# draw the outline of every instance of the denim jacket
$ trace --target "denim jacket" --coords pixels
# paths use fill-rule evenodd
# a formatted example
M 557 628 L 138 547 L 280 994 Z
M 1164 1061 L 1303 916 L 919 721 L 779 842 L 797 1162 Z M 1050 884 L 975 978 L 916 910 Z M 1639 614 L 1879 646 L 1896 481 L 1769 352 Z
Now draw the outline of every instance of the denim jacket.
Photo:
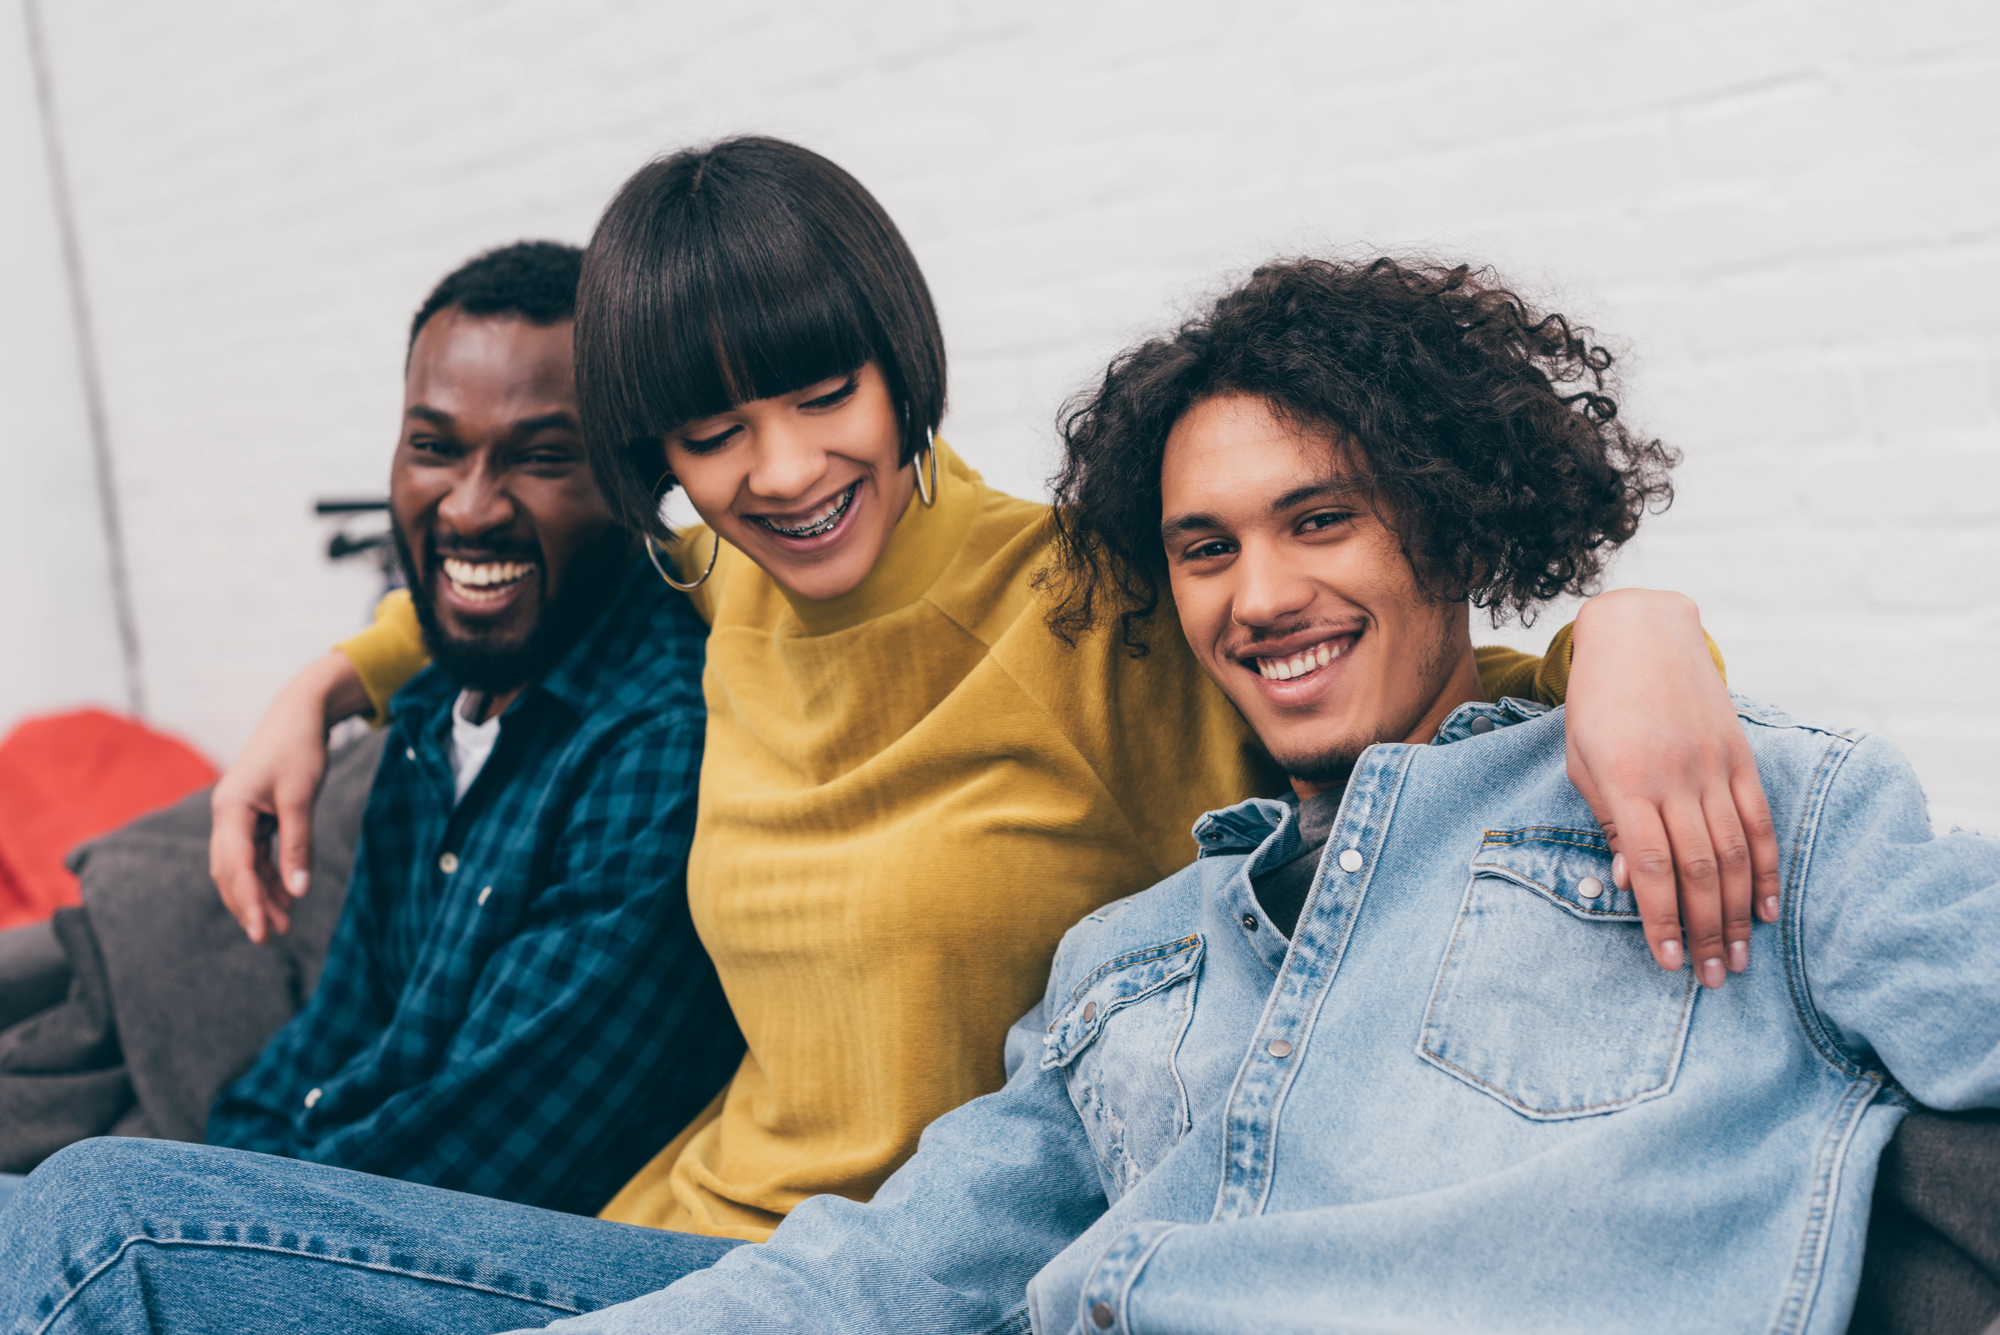
M 1709 1330 L 1842 1332 L 1852 1308 L 1878 1154 L 1912 1099 L 1945 1109 L 2000 1105 L 2000 842 L 1963 834 L 1933 838 L 1919 785 L 1891 744 L 1738 701 L 1781 836 L 1782 919 L 1754 927 L 1751 970 L 1711 993 L 1651 963 L 1632 895 L 1614 887 L 1605 838 L 1565 776 L 1563 718 L 1512 700 L 1460 708 L 1430 746 L 1375 745 L 1359 761 L 1292 941 L 1266 924 L 1249 878 L 1296 855 L 1295 807 L 1259 798 L 1202 818 L 1197 863 L 1153 888 L 1088 916 L 1061 943 L 1043 1002 L 1010 1033 L 1007 1086 L 940 1119 L 869 1205 L 823 1196 L 802 1204 L 774 1236 L 647 1298 L 558 1324 L 560 1330 L 1155 1332 Z

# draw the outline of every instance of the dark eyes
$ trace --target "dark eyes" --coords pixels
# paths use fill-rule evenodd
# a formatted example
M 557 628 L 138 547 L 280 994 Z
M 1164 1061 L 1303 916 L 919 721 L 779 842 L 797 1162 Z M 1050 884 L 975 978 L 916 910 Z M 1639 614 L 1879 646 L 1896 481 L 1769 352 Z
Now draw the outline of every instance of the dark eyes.
M 1300 532 L 1311 532 L 1322 531 L 1336 526 L 1353 518 L 1352 512 L 1331 511 L 1312 514 L 1300 522 Z
M 1207 541 L 1196 545 L 1184 552 L 1184 560 L 1206 560 L 1230 554 L 1234 549 L 1234 545 L 1226 541 L 1220 539 Z

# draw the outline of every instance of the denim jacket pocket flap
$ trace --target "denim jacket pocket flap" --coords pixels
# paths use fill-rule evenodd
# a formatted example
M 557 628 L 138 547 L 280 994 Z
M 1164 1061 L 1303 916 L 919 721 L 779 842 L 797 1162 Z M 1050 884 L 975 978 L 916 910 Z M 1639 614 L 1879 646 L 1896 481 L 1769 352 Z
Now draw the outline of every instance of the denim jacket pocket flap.
M 1194 935 L 1124 954 L 1100 966 L 1072 990 L 1069 1000 L 1050 1026 L 1041 1070 L 1065 1066 L 1096 1039 L 1108 1020 L 1120 1011 L 1195 974 L 1204 948 L 1200 935 Z
M 1529 827 L 1510 831 L 1487 831 L 1480 853 L 1471 866 L 1474 874 L 1488 873 L 1506 877 L 1573 914 L 1589 918 L 1640 921 L 1635 895 L 1616 886 L 1611 876 L 1608 840 L 1599 832 L 1546 827 Z
M 1532 827 L 1488 833 L 1470 868 L 1470 882 L 1431 993 L 1417 1056 L 1530 1119 L 1555 1120 L 1606 1114 L 1670 1092 L 1682 1054 L 1696 992 L 1690 970 L 1666 974 L 1653 962 L 1633 896 L 1612 885 L 1609 846 L 1598 831 Z

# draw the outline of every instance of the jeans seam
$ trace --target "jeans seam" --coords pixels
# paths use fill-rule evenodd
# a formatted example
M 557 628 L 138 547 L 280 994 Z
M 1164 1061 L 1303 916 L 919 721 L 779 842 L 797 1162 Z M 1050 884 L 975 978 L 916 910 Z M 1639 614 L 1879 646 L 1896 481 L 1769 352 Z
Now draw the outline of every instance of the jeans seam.
M 118 1262 L 138 1243 L 163 1247 L 197 1247 L 224 1250 L 258 1251 L 354 1267 L 460 1288 L 474 1290 L 573 1315 L 580 1315 L 591 1310 L 548 1299 L 539 1299 L 478 1282 L 423 1273 L 378 1262 L 358 1261 L 353 1258 L 258 1243 L 152 1237 L 141 1234 L 126 1237 L 113 1252 L 73 1284 L 34 1331 L 34 1335 L 45 1335 L 71 1302 L 88 1286 Z

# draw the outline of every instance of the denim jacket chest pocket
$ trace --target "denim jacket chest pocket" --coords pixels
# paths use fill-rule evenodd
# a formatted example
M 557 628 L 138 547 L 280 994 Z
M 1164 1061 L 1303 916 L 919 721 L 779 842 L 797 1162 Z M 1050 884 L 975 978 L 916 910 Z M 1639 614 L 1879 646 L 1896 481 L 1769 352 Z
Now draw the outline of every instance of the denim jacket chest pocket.
M 1115 1191 L 1122 1195 L 1171 1150 L 1188 1128 L 1190 1116 L 1186 1092 L 1174 1062 L 1192 1015 L 1203 942 L 1199 934 L 1126 953 L 1104 964 L 1077 985 L 1049 1027 L 1041 1069 L 1061 1069 L 1069 1094 Z
M 1431 994 L 1418 1051 L 1419 1057 L 1531 1119 L 1558 1120 L 1608 1113 L 1670 1092 L 1683 1050 L 1696 990 L 1691 969 L 1666 974 L 1652 961 L 1634 897 L 1613 884 L 1607 844 L 1601 832 L 1534 827 L 1486 834 Z

